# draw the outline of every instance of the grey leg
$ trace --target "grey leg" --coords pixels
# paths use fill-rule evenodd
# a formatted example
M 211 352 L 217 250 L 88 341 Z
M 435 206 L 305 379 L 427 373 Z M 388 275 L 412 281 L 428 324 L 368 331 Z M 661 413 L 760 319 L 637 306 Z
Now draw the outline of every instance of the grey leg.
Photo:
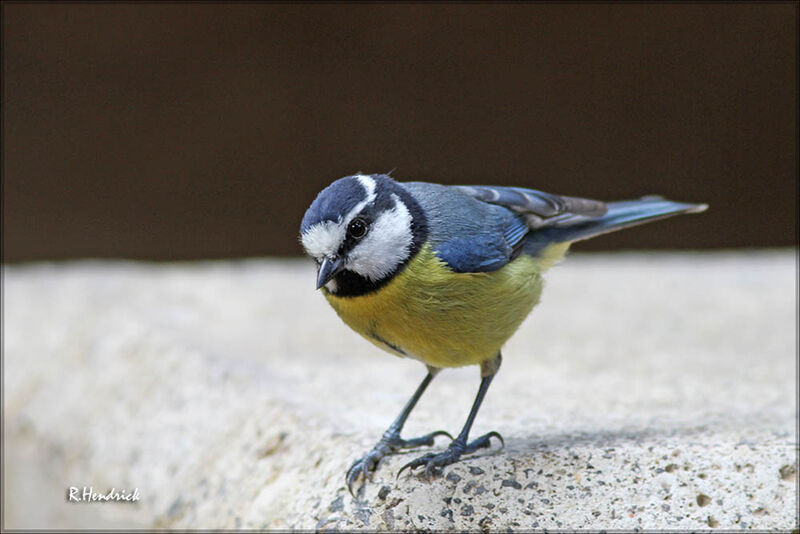
M 408 463 L 401 468 L 398 475 L 407 468 L 415 469 L 424 466 L 427 478 L 436 471 L 459 460 L 462 455 L 471 453 L 479 449 L 489 447 L 492 437 L 497 438 L 504 445 L 504 440 L 500 434 L 494 431 L 488 433 L 477 438 L 471 442 L 467 442 L 469 433 L 482 402 L 492 380 L 500 366 L 502 358 L 498 353 L 497 357 L 481 365 L 482 380 L 470 413 L 460 433 L 450 444 L 446 450 L 440 453 L 429 453 Z
M 411 449 L 423 446 L 430 446 L 434 444 L 434 438 L 441 435 L 447 436 L 452 440 L 452 436 L 445 431 L 436 431 L 417 438 L 407 440 L 400 438 L 400 433 L 409 415 L 434 377 L 438 373 L 439 369 L 428 367 L 429 372 L 393 423 L 388 428 L 375 446 L 361 458 L 355 461 L 348 470 L 346 474 L 346 482 L 351 495 L 353 494 L 352 486 L 362 473 L 365 478 L 369 478 L 376 468 L 381 459 L 388 455 L 403 449 Z

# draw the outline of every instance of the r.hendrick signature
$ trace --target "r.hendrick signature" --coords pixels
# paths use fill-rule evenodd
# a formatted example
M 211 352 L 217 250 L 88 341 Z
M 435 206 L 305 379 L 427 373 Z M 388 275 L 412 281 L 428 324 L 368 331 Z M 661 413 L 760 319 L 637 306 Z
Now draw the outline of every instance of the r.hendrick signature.
M 134 502 L 139 500 L 140 496 L 138 487 L 131 490 L 119 490 L 112 488 L 106 493 L 101 493 L 97 492 L 91 487 L 69 487 L 67 494 L 67 502 L 107 502 L 111 501 L 118 502 Z

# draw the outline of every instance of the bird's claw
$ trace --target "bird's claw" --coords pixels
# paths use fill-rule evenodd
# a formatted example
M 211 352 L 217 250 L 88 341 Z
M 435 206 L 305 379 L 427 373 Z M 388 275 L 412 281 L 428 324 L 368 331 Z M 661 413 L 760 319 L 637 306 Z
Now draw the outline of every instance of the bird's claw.
M 420 437 L 407 440 L 400 438 L 398 432 L 388 431 L 374 447 L 361 458 L 357 460 L 351 465 L 346 474 L 346 483 L 350 493 L 354 498 L 353 485 L 361 475 L 367 480 L 371 481 L 374 473 L 381 459 L 388 455 L 403 449 L 411 449 L 423 446 L 433 446 L 436 436 L 446 436 L 452 440 L 452 436 L 447 431 L 439 430 Z
M 357 460 L 351 465 L 346 474 L 346 481 L 350 494 L 355 497 L 352 487 L 354 483 L 361 474 L 367 479 L 371 479 L 371 474 L 374 470 L 377 463 L 381 458 L 381 455 L 373 449 L 361 458 Z
M 398 478 L 405 469 L 410 468 L 412 472 L 419 467 L 425 466 L 424 475 L 428 480 L 445 466 L 452 464 L 458 461 L 462 455 L 471 453 L 482 448 L 488 448 L 491 443 L 491 438 L 497 438 L 500 442 L 502 447 L 504 447 L 504 440 L 498 432 L 492 431 L 474 440 L 466 445 L 463 440 L 457 439 L 452 441 L 446 450 L 440 453 L 428 453 L 404 465 L 397 473 Z

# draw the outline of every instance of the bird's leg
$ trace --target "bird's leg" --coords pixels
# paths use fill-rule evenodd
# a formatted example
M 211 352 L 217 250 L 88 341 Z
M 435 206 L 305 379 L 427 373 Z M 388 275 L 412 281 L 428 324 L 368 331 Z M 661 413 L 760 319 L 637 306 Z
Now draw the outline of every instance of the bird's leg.
M 497 438 L 504 446 L 504 441 L 501 435 L 494 431 L 488 433 L 477 438 L 471 442 L 467 442 L 469 432 L 485 395 L 493 378 L 500 366 L 502 358 L 500 354 L 495 358 L 480 365 L 482 378 L 480 386 L 471 410 L 464 426 L 460 433 L 450 444 L 446 450 L 440 453 L 429 453 L 408 463 L 401 468 L 398 475 L 407 468 L 414 469 L 425 466 L 425 474 L 428 478 L 437 471 L 447 465 L 457 462 L 461 456 L 489 446 L 492 437 Z
M 409 415 L 439 369 L 428 366 L 428 373 L 396 419 L 389 427 L 375 446 L 361 458 L 355 461 L 348 470 L 346 474 L 346 483 L 352 496 L 352 485 L 362 473 L 365 478 L 369 478 L 382 458 L 399 450 L 433 445 L 435 436 L 446 435 L 452 440 L 452 436 L 445 431 L 436 431 L 417 438 L 407 440 L 400 438 L 400 433 Z

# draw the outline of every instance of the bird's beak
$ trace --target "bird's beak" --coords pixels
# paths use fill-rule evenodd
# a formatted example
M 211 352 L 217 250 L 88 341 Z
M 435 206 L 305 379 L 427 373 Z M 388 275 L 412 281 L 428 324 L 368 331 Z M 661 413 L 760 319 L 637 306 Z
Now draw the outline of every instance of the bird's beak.
M 332 278 L 344 268 L 344 260 L 340 258 L 329 259 L 328 257 L 324 258 L 319 266 L 318 271 L 317 284 L 316 289 L 319 289 L 327 283 Z

